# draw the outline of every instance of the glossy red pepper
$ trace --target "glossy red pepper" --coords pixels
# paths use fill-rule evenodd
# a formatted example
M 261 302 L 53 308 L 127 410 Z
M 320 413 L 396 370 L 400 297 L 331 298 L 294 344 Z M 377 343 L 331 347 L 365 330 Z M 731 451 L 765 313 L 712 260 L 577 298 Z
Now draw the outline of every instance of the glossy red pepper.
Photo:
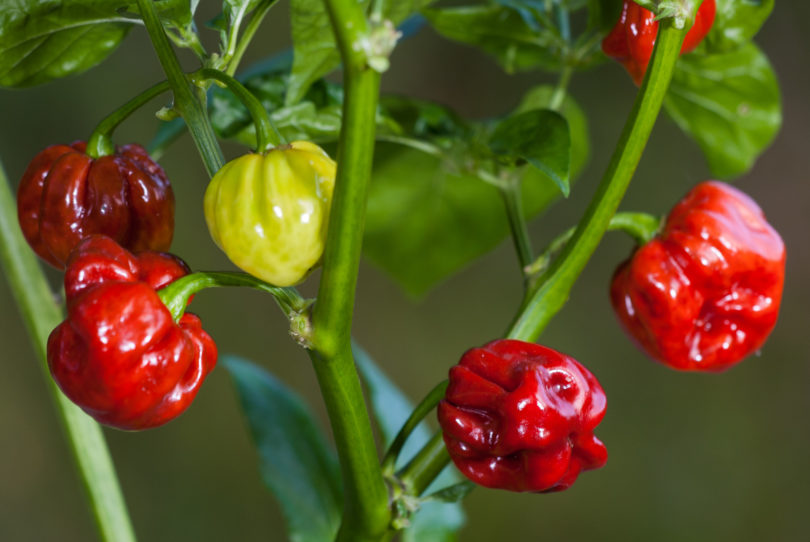
M 152 160 L 141 146 L 134 144 L 118 147 L 113 155 L 93 159 L 85 153 L 86 143 L 76 142 L 70 145 L 56 145 L 46 148 L 31 161 L 22 178 L 17 193 L 19 222 L 25 238 L 36 253 L 47 262 L 58 268 L 64 268 L 69 253 L 85 237 L 94 233 L 107 235 L 129 250 L 138 251 L 149 250 L 164 251 L 170 247 L 174 226 L 174 196 L 169 182 L 162 168 Z
M 655 14 L 630 0 L 625 0 L 619 21 L 602 42 L 602 48 L 605 54 L 621 63 L 626 69 L 637 85 L 641 84 L 652 55 L 659 24 L 655 19 Z M 694 23 L 686 36 L 681 50 L 682 54 L 692 52 L 705 37 L 713 25 L 716 13 L 716 0 L 704 0 L 696 13 Z
M 170 254 L 149 252 L 133 255 L 107 237 L 96 235 L 84 239 L 70 255 L 64 280 L 68 313 L 68 318 L 51 333 L 47 347 L 48 364 L 54 379 L 65 395 L 100 423 L 126 430 L 138 430 L 159 426 L 178 416 L 189 406 L 204 379 L 216 364 L 217 350 L 212 338 L 203 330 L 198 316 L 186 312 L 177 323 L 155 291 L 190 272 L 183 261 Z
M 659 235 L 636 251 L 630 259 L 620 266 L 614 276 L 611 291 L 612 304 L 621 324 L 638 345 L 651 357 L 676 370 L 723 371 L 759 349 L 775 326 L 781 301 L 785 272 L 785 247 L 778 233 L 769 225 L 757 204 L 745 194 L 724 183 L 709 180 L 698 185 L 672 209 Z
M 596 378 L 576 360 L 546 347 L 517 340 L 497 340 L 478 348 L 470 349 L 450 371 L 449 384 L 445 397 L 438 406 L 438 417 L 448 451 L 457 468 L 473 482 L 487 487 L 518 491 L 547 492 L 563 490 L 573 484 L 581 471 L 602 467 L 608 458 L 605 447 L 592 433 L 605 414 L 606 397 Z

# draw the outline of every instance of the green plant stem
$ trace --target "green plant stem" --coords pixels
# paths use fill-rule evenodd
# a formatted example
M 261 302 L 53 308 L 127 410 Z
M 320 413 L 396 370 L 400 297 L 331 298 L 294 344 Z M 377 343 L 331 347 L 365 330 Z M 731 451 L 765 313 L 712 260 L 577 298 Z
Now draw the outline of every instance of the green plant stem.
M 568 63 L 563 69 L 549 104 L 549 109 L 559 112 L 559 111 L 563 104 L 569 84 L 574 72 L 574 66 Z
M 224 158 L 211 125 L 207 116 L 204 104 L 197 98 L 189 80 L 183 72 L 177 58 L 155 10 L 152 0 L 137 0 L 139 11 L 143 19 L 151 40 L 174 95 L 175 107 L 186 123 L 210 176 L 220 169 L 224 162 Z
M 252 40 L 262 21 L 271 8 L 276 4 L 277 0 L 262 0 L 262 2 L 255 8 L 247 25 L 242 35 L 238 40 L 236 45 L 233 49 L 231 56 L 228 60 L 227 66 L 225 70 L 227 74 L 233 76 L 235 73 L 248 46 Z
M 283 138 L 276 128 L 264 106 L 247 88 L 231 76 L 224 72 L 214 69 L 206 68 L 201 70 L 194 76 L 207 80 L 215 80 L 225 85 L 245 106 L 249 112 L 256 128 L 257 144 L 256 151 L 262 153 L 283 143 Z
M 23 238 L 16 220 L 16 205 L 1 164 L 0 165 L 0 260 L 36 351 L 71 451 L 90 504 L 101 539 L 110 542 L 135 542 L 135 536 L 110 454 L 101 427 L 63 395 L 50 376 L 46 359 L 46 345 L 49 334 L 63 319 L 63 314 L 34 255 Z
M 354 0 L 324 0 L 340 50 L 344 72 L 345 99 L 343 106 L 343 120 L 337 154 L 337 174 L 320 286 L 312 317 L 312 360 L 329 416 L 341 466 L 344 489 L 344 512 L 337 540 L 356 542 L 380 540 L 385 534 L 390 520 L 387 490 L 382 475 L 369 416 L 351 350 L 350 335 L 375 137 L 375 119 L 380 80 L 379 74 L 369 68 L 363 48 L 358 46 L 366 38 L 369 28 L 362 5 Z
M 136 96 L 102 120 L 96 127 L 87 143 L 87 154 L 93 158 L 99 158 L 103 156 L 110 155 L 116 151 L 111 137 L 114 130 L 128 117 L 151 100 L 166 91 L 170 88 L 168 81 L 163 81 L 147 89 Z
M 408 438 L 421 421 L 435 408 L 444 396 L 449 383 L 446 379 L 440 383 L 430 391 L 426 397 L 416 406 L 392 442 L 387 451 L 382 462 L 383 474 L 387 476 L 393 475 L 395 469 L 395 465 L 400 453 Z
M 506 337 L 529 341 L 536 340 L 553 317 L 564 305 L 574 284 L 601 240 L 633 176 L 661 108 L 686 31 L 675 29 L 671 18 L 661 22 L 651 63 L 634 106 L 604 177 L 573 237 L 553 264 L 540 278 L 535 288 L 530 291 L 517 317 L 508 330 Z
M 521 274 L 525 277 L 525 269 L 533 262 L 533 254 L 530 237 L 528 231 L 526 222 L 523 214 L 521 200 L 521 182 L 517 179 L 513 179 L 500 187 L 501 192 L 506 208 L 513 240 L 520 264 Z
M 450 457 L 442 437 L 442 432 L 438 431 L 430 440 L 398 474 L 398 478 L 409 495 L 420 496 L 450 462 Z

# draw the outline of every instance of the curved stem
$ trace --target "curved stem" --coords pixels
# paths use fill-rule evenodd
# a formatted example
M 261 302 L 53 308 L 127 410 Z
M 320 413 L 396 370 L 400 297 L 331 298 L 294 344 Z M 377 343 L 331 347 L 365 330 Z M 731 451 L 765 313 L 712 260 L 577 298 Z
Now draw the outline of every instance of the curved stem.
M 175 106 L 187 125 L 194 141 L 203 159 L 206 169 L 211 176 L 224 165 L 224 158 L 208 118 L 204 104 L 197 97 L 182 69 L 155 10 L 152 0 L 137 0 L 139 10 L 156 52 L 174 94 Z
M 686 31 L 676 29 L 671 18 L 661 22 L 652 59 L 635 104 L 604 177 L 573 237 L 554 264 L 544 273 L 524 303 L 519 314 L 506 334 L 508 338 L 531 341 L 537 338 L 551 319 L 564 305 L 574 284 L 601 240 L 633 176 L 662 105 L 683 40 Z
M 445 380 L 432 389 L 428 394 L 414 409 L 392 442 L 387 451 L 381 464 L 384 475 L 389 476 L 393 474 L 396 462 L 402 449 L 411 433 L 421 422 L 438 404 L 444 396 L 448 386 L 449 382 Z
M 380 80 L 379 74 L 368 67 L 364 49 L 359 46 L 367 37 L 369 27 L 362 4 L 352 0 L 324 0 L 340 50 L 344 72 L 345 98 L 343 106 L 343 119 L 337 156 L 338 166 L 320 286 L 312 317 L 312 360 L 329 416 L 339 456 L 345 493 L 343 516 L 337 540 L 355 542 L 376 541 L 385 535 L 390 519 L 387 490 L 382 475 L 369 416 L 351 350 L 350 335 L 375 137 L 375 120 Z
M 283 138 L 275 126 L 261 102 L 243 85 L 231 76 L 224 72 L 210 68 L 200 69 L 194 77 L 200 77 L 208 80 L 212 79 L 224 84 L 245 106 L 249 112 L 256 128 L 257 142 L 257 152 L 265 152 L 283 143 Z
M 101 427 L 75 405 L 58 389 L 50 375 L 46 359 L 46 343 L 51 330 L 63 320 L 63 314 L 34 255 L 23 238 L 16 222 L 16 205 L 1 164 L 0 165 L 0 260 L 37 354 L 75 463 L 88 498 L 101 539 L 108 542 L 135 542 L 135 536 L 110 454 Z
M 87 143 L 87 154 L 93 158 L 99 158 L 103 156 L 110 155 L 116 151 L 111 138 L 113 132 L 120 123 L 141 107 L 157 96 L 170 89 L 169 81 L 163 81 L 147 89 L 136 96 L 102 120 L 96 127 Z
M 248 46 L 252 40 L 263 19 L 270 9 L 278 0 L 263 0 L 255 9 L 241 37 L 233 50 L 225 70 L 228 75 L 234 75 Z
M 442 432 L 438 431 L 431 439 L 398 474 L 398 478 L 405 488 L 408 494 L 418 496 L 422 494 L 434 480 L 451 461 L 443 439 Z
M 525 280 L 525 274 L 524 270 L 532 263 L 533 257 L 531 242 L 523 212 L 521 202 L 521 186 L 519 180 L 513 179 L 500 186 L 500 190 L 503 197 L 506 208 L 515 247 L 518 257 L 522 274 Z

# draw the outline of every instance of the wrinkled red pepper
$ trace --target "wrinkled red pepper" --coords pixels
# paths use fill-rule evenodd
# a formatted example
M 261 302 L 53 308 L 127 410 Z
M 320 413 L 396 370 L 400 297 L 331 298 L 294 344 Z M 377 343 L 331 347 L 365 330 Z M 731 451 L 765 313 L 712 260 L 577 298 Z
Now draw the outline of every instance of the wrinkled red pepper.
M 113 155 L 104 156 L 95 160 L 85 153 L 85 142 L 76 142 L 70 145 L 54 145 L 43 150 L 31 161 L 22 178 L 17 193 L 19 222 L 25 238 L 36 253 L 47 262 L 62 270 L 72 249 L 85 237 L 92 234 L 106 234 L 127 249 L 135 251 L 151 250 L 162 251 L 169 249 L 174 229 L 174 196 L 169 182 L 162 168 L 152 160 L 141 146 L 134 144 L 118 147 Z
M 641 84 L 651 58 L 658 30 L 658 23 L 655 19 L 655 14 L 630 0 L 625 0 L 619 21 L 602 42 L 602 48 L 605 54 L 621 63 L 626 69 L 637 85 Z M 708 34 L 714 22 L 716 11 L 716 0 L 703 0 L 695 16 L 694 24 L 687 33 L 680 54 L 692 52 Z
M 141 430 L 162 425 L 182 413 L 194 398 L 203 380 L 216 364 L 217 348 L 196 315 L 186 313 L 176 322 L 155 291 L 190 272 L 184 261 L 170 254 L 149 252 L 133 255 L 106 237 L 95 234 L 82 241 L 70 255 L 64 280 L 68 314 L 68 318 L 51 333 L 47 347 L 48 364 L 54 379 L 65 395 L 100 423 L 126 430 Z
M 458 469 L 472 481 L 486 487 L 518 491 L 547 492 L 563 490 L 573 484 L 581 471 L 602 467 L 607 461 L 606 448 L 592 433 L 605 414 L 606 397 L 596 378 L 576 360 L 546 347 L 517 340 L 497 340 L 478 348 L 470 349 L 450 371 L 449 384 L 445 397 L 438 406 L 438 417 L 448 452 Z
M 636 251 L 632 257 L 618 268 L 612 282 L 611 301 L 621 324 L 638 345 L 651 357 L 675 369 L 702 371 L 723 371 L 760 348 L 776 324 L 782 295 L 785 272 L 785 247 L 779 235 L 768 223 L 758 205 L 749 196 L 724 183 L 709 180 L 698 185 L 672 209 L 659 235 Z

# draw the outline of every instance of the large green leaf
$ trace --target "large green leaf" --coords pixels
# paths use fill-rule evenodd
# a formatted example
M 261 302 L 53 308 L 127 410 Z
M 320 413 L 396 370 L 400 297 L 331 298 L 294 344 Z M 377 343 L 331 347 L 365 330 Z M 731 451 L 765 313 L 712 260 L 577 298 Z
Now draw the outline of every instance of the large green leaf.
M 414 408 L 413 404 L 374 362 L 367 352 L 353 342 L 353 352 L 359 369 L 368 388 L 372 409 L 384 441 L 385 445 L 389 445 Z M 456 539 L 455 533 L 464 524 L 465 518 L 461 507 L 458 503 L 426 502 L 414 516 L 409 527 L 402 536 L 402 542 L 450 542 Z M 400 459 L 405 460 L 413 456 L 431 437 L 426 423 L 422 423 L 412 433 L 401 454 Z M 431 487 L 433 489 L 456 484 L 460 479 L 454 470 L 447 469 L 437 478 Z
M 132 25 L 132 19 L 119 14 L 118 10 L 126 6 L 127 2 L 112 0 L 5 0 L 0 9 L 0 86 L 13 87 L 26 87 L 44 83 L 54 79 L 82 72 L 101 62 L 119 45 Z
M 299 542 L 320 542 L 333 540 L 339 525 L 342 506 L 342 494 L 338 464 L 335 455 L 305 404 L 297 395 L 260 367 L 234 356 L 225 356 L 222 362 L 231 374 L 260 457 L 260 468 L 264 481 L 279 500 L 288 523 L 290 541 Z
M 293 68 L 286 97 L 286 105 L 293 105 L 303 98 L 311 84 L 337 67 L 341 61 L 328 15 L 322 0 L 291 0 L 290 6 L 294 56 Z M 397 0 L 384 3 L 384 18 L 396 25 L 433 0 Z M 365 10 L 369 5 L 371 0 L 356 0 Z
M 538 28 L 539 22 L 534 22 L 526 16 L 526 12 L 513 6 L 497 5 L 475 5 L 462 7 L 438 9 L 424 9 L 423 13 L 437 32 L 446 38 L 477 47 L 494 56 L 502 67 L 509 73 L 540 68 L 550 70 L 558 70 L 562 67 L 563 58 L 560 39 L 547 29 Z
M 679 126 L 699 144 L 705 155 L 713 174 L 720 178 L 730 178 L 746 172 L 760 154 L 772 141 L 781 126 L 781 108 L 778 82 L 767 58 L 753 43 L 727 53 L 711 55 L 686 55 L 679 61 L 665 102 L 666 110 Z
M 774 0 L 716 0 L 717 11 L 715 20 L 711 30 L 703 42 L 705 50 L 716 53 L 728 51 L 744 44 L 753 38 L 757 33 L 770 14 L 774 6 Z

